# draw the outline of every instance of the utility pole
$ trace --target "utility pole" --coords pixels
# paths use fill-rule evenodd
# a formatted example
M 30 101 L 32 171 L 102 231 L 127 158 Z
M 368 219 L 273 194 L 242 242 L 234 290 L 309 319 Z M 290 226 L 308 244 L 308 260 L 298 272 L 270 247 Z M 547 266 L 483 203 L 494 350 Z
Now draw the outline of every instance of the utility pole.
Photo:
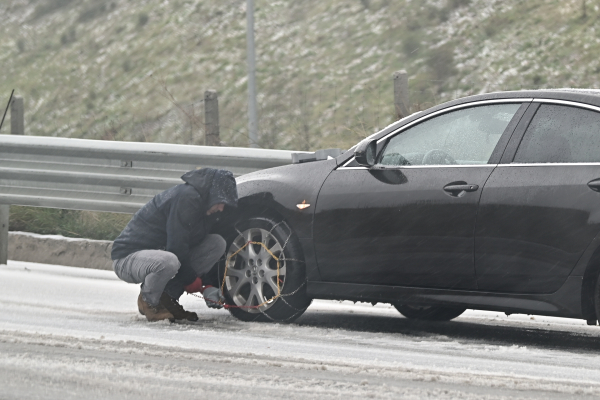
M 255 63 L 254 29 L 254 0 L 247 0 L 247 52 L 248 74 L 248 114 L 249 122 L 248 126 L 249 130 L 249 147 L 258 147 L 257 109 L 256 102 Z

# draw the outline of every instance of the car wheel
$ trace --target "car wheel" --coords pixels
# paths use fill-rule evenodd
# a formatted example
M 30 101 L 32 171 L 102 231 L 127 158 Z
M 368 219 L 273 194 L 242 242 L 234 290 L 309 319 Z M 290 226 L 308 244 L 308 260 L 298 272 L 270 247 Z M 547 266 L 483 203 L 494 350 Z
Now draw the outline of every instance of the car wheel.
M 596 314 L 596 320 L 600 321 L 600 275 L 596 283 L 594 294 L 594 306 Z
M 449 321 L 461 315 L 466 309 L 462 308 L 456 308 L 437 306 L 418 306 L 410 305 L 394 304 L 394 307 L 404 316 L 409 319 L 413 319 L 435 321 Z
M 310 304 L 311 300 L 306 296 L 306 277 L 304 260 L 299 241 L 287 223 L 266 217 L 252 217 L 238 222 L 230 235 L 226 238 L 228 245 L 225 257 L 221 264 L 220 273 L 225 299 L 230 306 L 229 311 L 234 317 L 244 321 L 290 322 L 299 317 Z

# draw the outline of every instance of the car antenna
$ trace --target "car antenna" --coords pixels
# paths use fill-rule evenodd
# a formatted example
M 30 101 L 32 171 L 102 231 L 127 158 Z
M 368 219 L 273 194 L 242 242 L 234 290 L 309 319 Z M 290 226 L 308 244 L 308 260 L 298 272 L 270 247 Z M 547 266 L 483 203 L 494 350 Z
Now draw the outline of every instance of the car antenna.
M 10 96 L 8 103 L 6 108 L 1 122 L 0 123 L 0 132 L 7 112 L 9 107 L 12 100 L 13 95 L 14 93 L 14 89 L 13 89 Z

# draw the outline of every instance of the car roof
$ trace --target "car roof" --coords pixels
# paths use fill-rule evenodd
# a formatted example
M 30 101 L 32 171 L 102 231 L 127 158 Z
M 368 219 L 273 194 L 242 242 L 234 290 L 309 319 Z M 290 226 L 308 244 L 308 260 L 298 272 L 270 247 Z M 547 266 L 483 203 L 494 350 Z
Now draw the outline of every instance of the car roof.
M 440 106 L 456 102 L 457 104 L 465 102 L 478 101 L 488 99 L 515 98 L 541 98 L 567 100 L 574 101 L 596 105 L 600 105 L 600 89 L 561 88 L 555 89 L 528 90 L 512 91 L 507 91 L 487 93 L 465 97 L 441 104 Z
M 443 103 L 395 122 L 372 137 L 376 138 L 380 137 L 379 133 L 383 136 L 392 131 L 416 119 L 445 108 L 468 103 L 489 100 L 509 99 L 513 98 L 518 99 L 522 99 L 532 98 L 561 100 L 577 102 L 596 106 L 600 107 L 600 90 L 588 89 L 561 88 L 563 89 L 528 90 L 496 92 L 476 95 L 461 98 Z
M 558 88 L 556 89 L 546 89 L 546 91 L 551 91 L 568 92 L 579 93 L 595 95 L 600 96 L 600 89 L 594 89 L 574 88 Z

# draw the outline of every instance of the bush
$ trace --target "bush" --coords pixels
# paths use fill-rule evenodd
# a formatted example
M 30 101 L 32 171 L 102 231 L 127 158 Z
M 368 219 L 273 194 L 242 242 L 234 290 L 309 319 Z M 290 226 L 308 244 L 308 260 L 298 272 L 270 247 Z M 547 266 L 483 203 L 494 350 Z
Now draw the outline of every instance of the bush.
M 428 67 L 430 68 L 436 80 L 443 81 L 456 73 L 456 69 L 454 65 L 454 47 L 452 44 L 448 43 L 436 49 L 431 50 L 427 62 Z
M 21 38 L 19 38 L 16 43 L 18 49 L 21 53 L 25 51 L 26 47 L 25 39 Z
M 107 5 L 104 3 L 97 0 L 94 0 L 94 2 L 87 6 L 80 14 L 78 18 L 78 22 L 86 22 L 94 19 L 100 16 L 107 11 Z
M 532 77 L 532 81 L 533 85 L 537 87 L 538 86 L 545 84 L 547 81 L 546 77 L 544 75 L 536 74 Z
M 494 13 L 485 21 L 484 30 L 485 34 L 489 37 L 492 37 L 506 29 L 513 23 L 513 15 L 506 13 L 500 14 Z
M 149 17 L 147 13 L 140 13 L 138 16 L 138 26 L 141 27 L 147 24 Z
M 448 7 L 454 9 L 465 6 L 469 5 L 471 2 L 471 0 L 449 0 L 448 3 Z
M 61 43 L 62 45 L 66 45 L 68 44 L 76 41 L 76 31 L 74 27 L 71 27 L 69 30 L 64 32 L 61 36 Z
M 409 57 L 418 53 L 421 46 L 421 42 L 419 33 L 410 32 L 403 36 L 402 44 L 403 50 L 405 54 Z
M 33 13 L 33 19 L 39 18 L 46 15 L 54 12 L 58 10 L 71 4 L 74 0 L 46 0 L 37 5 Z

